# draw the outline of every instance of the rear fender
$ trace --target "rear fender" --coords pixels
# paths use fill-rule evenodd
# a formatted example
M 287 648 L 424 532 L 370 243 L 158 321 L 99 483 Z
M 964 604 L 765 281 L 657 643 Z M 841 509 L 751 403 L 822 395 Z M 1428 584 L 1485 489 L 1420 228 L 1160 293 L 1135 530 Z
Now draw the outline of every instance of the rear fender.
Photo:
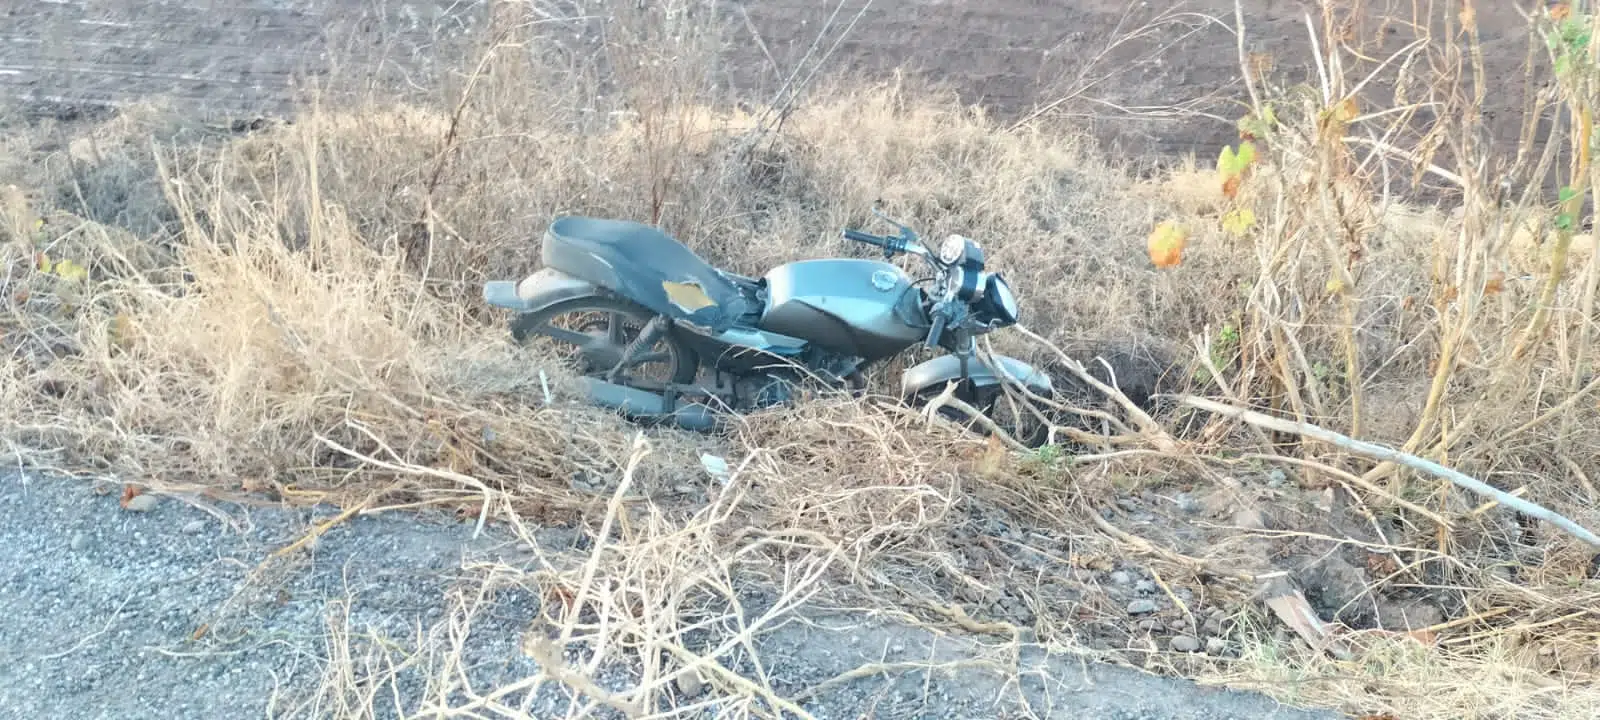
M 506 281 L 492 281 L 485 283 L 483 291 L 485 301 L 491 305 L 521 312 L 537 312 L 560 302 L 580 297 L 599 295 L 611 296 L 610 291 L 588 282 L 551 268 L 542 268 L 518 282 Z
M 1035 394 L 1049 398 L 1053 393 L 1053 384 L 1047 375 L 1027 363 L 1010 357 L 997 355 L 992 358 L 1000 366 L 1002 373 L 988 366 L 979 357 L 973 357 L 968 364 L 967 381 L 975 388 L 983 388 L 1001 385 L 1009 379 L 1021 383 Z M 909 398 L 924 390 L 943 386 L 949 382 L 963 379 L 960 358 L 954 355 L 943 355 L 924 362 L 907 370 L 901 377 L 902 397 Z

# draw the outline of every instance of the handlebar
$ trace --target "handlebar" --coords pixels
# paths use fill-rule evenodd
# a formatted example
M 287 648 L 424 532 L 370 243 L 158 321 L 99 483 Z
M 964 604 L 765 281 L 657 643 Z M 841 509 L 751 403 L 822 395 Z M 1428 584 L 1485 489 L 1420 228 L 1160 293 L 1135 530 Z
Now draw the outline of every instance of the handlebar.
M 889 238 L 874 235 L 860 231 L 847 228 L 843 230 L 843 237 L 852 240 L 879 247 L 888 250 L 894 250 Z
M 917 242 L 914 234 L 907 231 L 898 236 L 881 236 L 846 228 L 841 232 L 844 238 L 881 248 L 887 256 L 907 253 L 931 258 L 931 254 Z
M 909 227 L 886 216 L 875 206 L 871 211 L 879 218 L 899 228 L 900 232 L 897 236 L 879 236 L 857 230 L 847 228 L 842 231 L 842 237 L 881 248 L 887 257 L 900 253 L 909 253 L 932 259 L 932 254 L 919 244 L 916 233 Z

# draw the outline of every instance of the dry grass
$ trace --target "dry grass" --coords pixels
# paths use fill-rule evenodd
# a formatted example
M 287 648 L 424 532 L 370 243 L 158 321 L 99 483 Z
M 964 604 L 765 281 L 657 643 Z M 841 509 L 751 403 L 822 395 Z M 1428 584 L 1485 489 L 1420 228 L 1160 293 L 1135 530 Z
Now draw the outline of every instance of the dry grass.
M 7 136 L 3 168 L 17 183 L 4 196 L 0 434 L 33 463 L 106 473 L 156 490 L 265 491 L 282 500 L 371 508 L 444 504 L 521 531 L 553 518 L 582 517 L 600 529 L 589 558 L 548 558 L 540 571 L 482 567 L 485 588 L 522 583 L 546 598 L 548 617 L 524 650 L 552 660 L 577 636 L 600 658 L 645 657 L 634 689 L 586 692 L 590 701 L 670 716 L 666 689 L 692 664 L 715 690 L 703 701 L 732 716 L 767 716 L 786 701 L 758 676 L 736 674 L 719 659 L 757 631 L 738 609 L 739 589 L 764 582 L 780 590 L 768 622 L 821 592 L 969 631 L 1016 634 L 1016 617 L 975 618 L 953 598 L 1002 592 L 1029 609 L 1029 630 L 1048 642 L 1093 644 L 1083 626 L 1128 622 L 1102 595 L 1063 592 L 1116 557 L 1140 557 L 1171 583 L 1242 603 L 1253 587 L 1239 578 L 1256 536 L 1235 528 L 1227 541 L 1185 546 L 1180 532 L 1154 544 L 1097 527 L 1090 517 L 1115 496 L 1174 483 L 1254 493 L 1261 483 L 1222 457 L 1240 450 L 1367 474 L 1353 489 L 1398 565 L 1373 591 L 1429 588 L 1460 600 L 1459 623 L 1430 629 L 1428 644 L 1381 638 L 1353 661 L 1333 661 L 1281 637 L 1250 636 L 1243 657 L 1177 668 L 1305 701 L 1411 717 L 1580 717 L 1594 712 L 1590 551 L 1538 528 L 1519 536 L 1514 518 L 1439 484 L 1318 446 L 1163 407 L 1155 415 L 1183 443 L 1066 461 L 1012 456 L 896 409 L 831 400 L 751 418 L 727 439 L 652 432 L 648 453 L 622 421 L 572 403 L 560 368 L 506 346 L 500 321 L 477 300 L 482 279 L 518 277 L 533 267 L 541 224 L 556 212 L 655 220 L 709 258 L 744 272 L 844 249 L 837 229 L 863 223 L 874 199 L 933 237 L 957 231 L 981 240 L 1024 298 L 1028 328 L 1072 353 L 1149 351 L 1186 360 L 1173 383 L 1442 461 L 1598 527 L 1591 468 L 1600 467 L 1600 412 L 1594 397 L 1596 253 L 1530 252 L 1526 218 L 1554 216 L 1537 191 L 1507 205 L 1489 202 L 1500 177 L 1543 178 L 1530 151 L 1521 170 L 1494 174 L 1473 138 L 1472 78 L 1424 73 L 1450 64 L 1393 59 L 1449 118 L 1420 139 L 1392 129 L 1410 108 L 1327 121 L 1362 70 L 1332 67 L 1324 90 L 1259 85 L 1280 123 L 1262 134 L 1260 161 L 1231 200 L 1205 166 L 1142 184 L 1045 118 L 1011 128 L 908 83 L 814 85 L 806 99 L 767 113 L 730 110 L 708 82 L 717 29 L 678 3 L 623 14 L 600 54 L 582 55 L 525 25 L 507 25 L 436 101 L 322 109 L 246 136 L 185 125 L 160 112 L 124 114 L 45 152 L 47 128 Z M 453 686 L 460 649 L 443 640 L 423 662 L 435 676 L 429 716 L 490 714 L 506 693 Z M 1421 171 L 1406 155 L 1456 167 L 1461 212 L 1405 207 L 1381 190 Z M 393 656 L 333 660 L 317 713 L 361 717 L 379 701 L 355 667 L 378 672 Z M 1160 272 L 1145 259 L 1144 232 L 1169 215 L 1192 227 L 1183 267 Z M 1010 565 L 984 529 L 1000 521 L 1050 561 L 1031 569 Z M 1595 78 L 1577 76 L 1551 99 L 1585 118 Z M 1470 61 L 1471 42 L 1445 35 L 1409 52 Z M 725 484 L 706 479 L 696 453 L 719 453 L 741 470 Z M 600 659 L 528 679 L 582 688 Z M 1249 206 L 1258 223 L 1236 237 L 1218 227 L 1221 214 Z M 1050 348 L 1011 336 L 1003 348 L 1059 367 Z M 461 632 L 481 598 L 465 596 L 440 638 Z M 1338 471 L 1296 475 L 1307 488 L 1340 483 Z M 40 271 L 38 258 L 77 263 L 87 274 Z M 1414 509 L 1452 520 L 1446 532 Z

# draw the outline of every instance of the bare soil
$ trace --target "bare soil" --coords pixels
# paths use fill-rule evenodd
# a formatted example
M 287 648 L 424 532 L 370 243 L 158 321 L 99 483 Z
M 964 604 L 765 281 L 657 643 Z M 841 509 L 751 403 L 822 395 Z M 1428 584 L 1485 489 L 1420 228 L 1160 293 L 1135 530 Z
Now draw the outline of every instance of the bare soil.
M 1100 140 L 1134 159 L 1194 153 L 1206 159 L 1235 137 L 1243 91 L 1229 0 L 1191 0 L 1173 5 L 1102 0 L 885 0 L 820 3 L 791 0 L 745 0 L 723 4 L 741 40 L 727 59 L 736 91 L 769 99 L 791 74 L 807 75 L 821 61 L 824 70 L 886 78 L 902 67 L 1004 117 L 1020 117 L 1067 97 L 1057 110 L 1079 116 Z M 343 93 L 405 93 L 408 78 L 432 73 L 434 60 L 487 24 L 488 2 L 426 2 L 388 3 L 335 0 L 136 1 L 52 0 L 12 4 L 0 18 L 0 93 L 54 112 L 163 96 L 199 111 L 237 114 L 285 112 L 304 80 L 326 79 L 338 57 L 341 77 L 359 79 L 340 88 Z M 1477 20 L 1489 76 L 1496 84 L 1485 107 L 1497 146 L 1515 147 L 1525 98 L 1521 69 L 1528 53 L 1524 21 L 1516 8 L 1537 2 L 1479 3 Z M 1284 82 L 1316 82 L 1306 17 L 1320 23 L 1320 11 L 1309 0 L 1244 0 L 1248 51 L 1273 56 L 1275 77 Z M 1336 18 L 1374 67 L 1416 37 L 1409 0 L 1366 2 L 1361 15 Z M 603 16 L 606 2 L 570 2 L 582 12 Z M 1368 94 L 1392 94 L 1380 71 Z

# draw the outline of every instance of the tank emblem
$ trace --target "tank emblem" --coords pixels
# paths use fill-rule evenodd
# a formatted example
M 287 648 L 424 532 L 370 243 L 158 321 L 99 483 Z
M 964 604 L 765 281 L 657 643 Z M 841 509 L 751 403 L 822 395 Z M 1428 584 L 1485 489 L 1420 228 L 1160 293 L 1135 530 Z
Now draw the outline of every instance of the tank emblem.
M 892 290 L 898 283 L 898 279 L 894 273 L 886 270 L 879 270 L 874 272 L 871 279 L 874 287 L 881 292 L 886 292 Z

